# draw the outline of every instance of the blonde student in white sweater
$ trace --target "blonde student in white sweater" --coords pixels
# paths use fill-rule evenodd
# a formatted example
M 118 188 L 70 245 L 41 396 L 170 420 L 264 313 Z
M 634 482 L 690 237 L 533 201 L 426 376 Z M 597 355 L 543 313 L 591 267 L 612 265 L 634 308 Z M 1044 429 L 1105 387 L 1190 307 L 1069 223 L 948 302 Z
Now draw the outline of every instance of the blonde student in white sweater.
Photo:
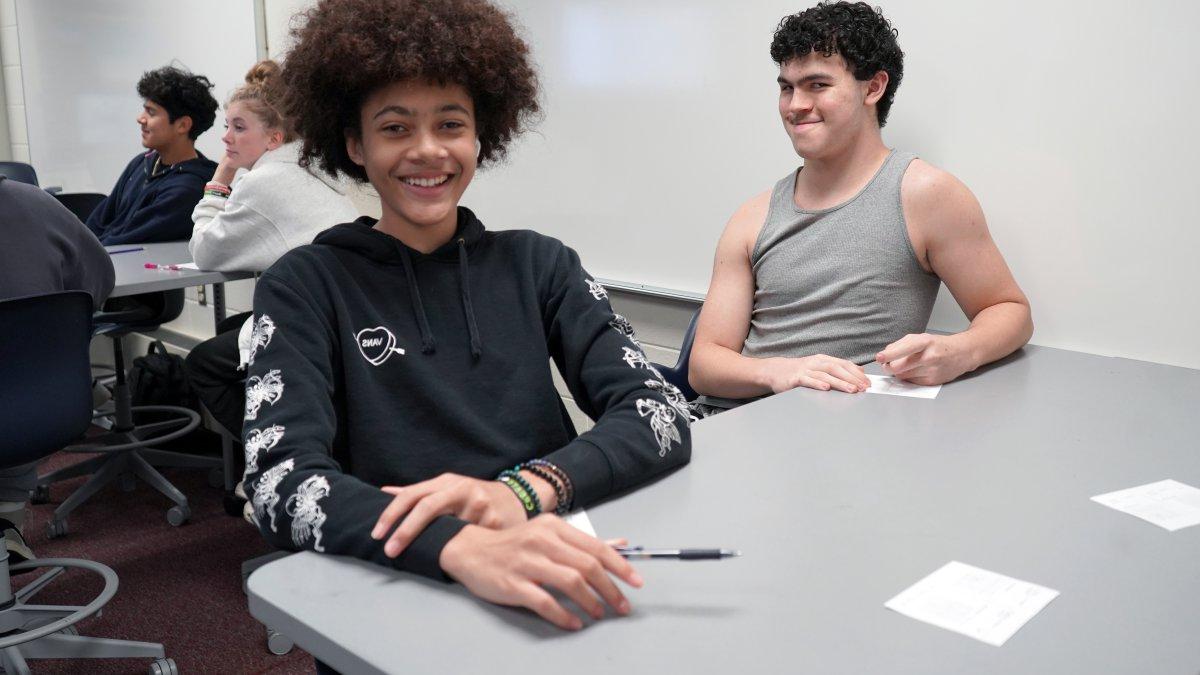
M 311 243 L 315 235 L 337 224 L 355 220 L 360 214 L 346 195 L 344 186 L 324 173 L 298 165 L 299 143 L 281 109 L 282 89 L 279 65 L 267 59 L 254 65 L 246 75 L 245 84 L 233 92 L 225 106 L 226 132 L 222 138 L 227 149 L 193 214 L 194 229 L 189 245 L 194 261 L 202 269 L 226 271 L 264 271 L 291 248 Z M 234 435 L 240 435 L 244 406 L 243 366 L 250 347 L 251 327 L 248 313 L 232 317 L 218 327 L 218 335 L 194 348 L 186 360 L 188 376 L 199 396 L 214 417 Z

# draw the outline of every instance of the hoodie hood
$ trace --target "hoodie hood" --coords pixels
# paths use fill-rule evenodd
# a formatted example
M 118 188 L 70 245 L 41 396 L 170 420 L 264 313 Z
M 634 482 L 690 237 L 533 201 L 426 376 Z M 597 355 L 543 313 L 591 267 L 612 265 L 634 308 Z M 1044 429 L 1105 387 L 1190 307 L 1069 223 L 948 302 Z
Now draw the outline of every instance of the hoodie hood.
M 457 228 L 451 240 L 432 252 L 424 254 L 411 248 L 398 239 L 375 228 L 378 220 L 364 215 L 354 222 L 338 225 L 317 235 L 313 243 L 352 251 L 376 262 L 403 267 L 409 288 L 412 309 L 418 320 L 422 342 L 422 353 L 429 354 L 436 351 L 436 339 L 431 330 L 413 265 L 422 261 L 452 262 L 457 261 L 459 270 L 460 299 L 469 331 L 472 357 L 477 360 L 482 357 L 482 344 L 471 298 L 469 278 L 469 256 L 483 238 L 484 227 L 471 210 L 460 206 L 457 212 Z
M 458 210 L 456 231 L 452 239 L 427 255 L 409 247 L 398 239 L 375 228 L 378 220 L 368 216 L 363 216 L 352 222 L 338 225 L 319 234 L 312 243 L 353 251 L 374 261 L 387 264 L 401 264 L 402 253 L 407 253 L 412 260 L 420 261 L 428 259 L 449 262 L 455 261 L 459 256 L 460 241 L 469 254 L 482 238 L 485 231 L 484 226 L 470 209 L 459 206 Z

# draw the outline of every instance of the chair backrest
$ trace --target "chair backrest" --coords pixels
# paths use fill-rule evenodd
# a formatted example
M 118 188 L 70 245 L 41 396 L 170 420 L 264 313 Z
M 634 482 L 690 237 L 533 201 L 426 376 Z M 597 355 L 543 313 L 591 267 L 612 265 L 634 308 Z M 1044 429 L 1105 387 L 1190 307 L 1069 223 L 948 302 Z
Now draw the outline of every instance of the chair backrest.
M 688 372 L 690 361 L 690 353 L 694 342 L 696 329 L 702 306 L 693 314 L 686 331 L 680 349 L 679 357 L 674 367 L 655 364 L 667 381 L 679 388 L 687 400 L 691 401 L 700 396 L 691 386 L 688 380 Z
M 82 193 L 57 193 L 53 196 L 84 223 L 88 218 L 95 209 L 106 197 L 106 195 L 99 193 L 80 192 Z
M 81 437 L 88 427 L 92 416 L 91 374 L 88 349 L 91 336 L 92 296 L 83 290 L 0 301 L 0 402 L 0 466 L 9 467 L 28 463 L 49 455 Z
M 13 180 L 37 186 L 39 185 L 36 172 L 32 166 L 26 163 L 7 161 L 0 161 L 0 175 L 3 175 Z

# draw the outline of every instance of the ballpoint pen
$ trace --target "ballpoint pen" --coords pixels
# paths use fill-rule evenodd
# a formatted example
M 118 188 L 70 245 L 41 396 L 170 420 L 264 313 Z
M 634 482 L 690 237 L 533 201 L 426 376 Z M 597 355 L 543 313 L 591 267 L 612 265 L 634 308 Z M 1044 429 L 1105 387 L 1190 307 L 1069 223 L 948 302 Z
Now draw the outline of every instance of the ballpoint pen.
M 180 265 L 176 264 L 167 264 L 145 263 L 144 266 L 146 269 L 150 269 L 169 270 L 177 271 L 183 269 Z
M 703 549 L 699 548 L 687 549 L 647 548 L 642 546 L 626 546 L 622 547 L 614 547 L 618 554 L 628 559 L 669 559 L 692 560 L 714 560 L 741 556 L 741 552 L 737 550 L 725 549 Z
M 144 250 L 144 247 L 136 247 L 132 248 L 126 248 L 114 250 L 108 250 L 107 252 L 112 255 L 130 252 L 135 252 Z

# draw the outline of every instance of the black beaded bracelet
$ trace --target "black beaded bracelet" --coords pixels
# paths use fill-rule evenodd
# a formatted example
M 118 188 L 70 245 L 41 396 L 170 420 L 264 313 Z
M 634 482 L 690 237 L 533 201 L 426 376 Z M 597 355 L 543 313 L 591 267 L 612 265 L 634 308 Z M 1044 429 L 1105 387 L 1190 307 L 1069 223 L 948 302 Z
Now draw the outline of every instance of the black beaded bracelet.
M 532 486 L 525 478 L 515 471 L 505 470 L 500 473 L 496 480 L 504 483 L 514 492 L 525 508 L 527 519 L 531 519 L 541 513 L 540 499 Z
M 558 477 L 540 466 L 529 464 L 525 464 L 518 467 L 519 470 L 525 470 L 549 483 L 553 488 L 557 498 L 556 502 L 555 514 L 562 516 L 567 514 L 569 511 L 567 503 L 565 486 Z
M 558 494 L 558 504 L 555 510 L 555 514 L 564 515 L 570 512 L 574 506 L 575 490 L 569 475 L 558 466 L 546 460 L 538 458 L 525 463 L 521 466 L 532 472 L 535 467 L 545 470 L 557 477 L 563 488 L 563 493 Z

